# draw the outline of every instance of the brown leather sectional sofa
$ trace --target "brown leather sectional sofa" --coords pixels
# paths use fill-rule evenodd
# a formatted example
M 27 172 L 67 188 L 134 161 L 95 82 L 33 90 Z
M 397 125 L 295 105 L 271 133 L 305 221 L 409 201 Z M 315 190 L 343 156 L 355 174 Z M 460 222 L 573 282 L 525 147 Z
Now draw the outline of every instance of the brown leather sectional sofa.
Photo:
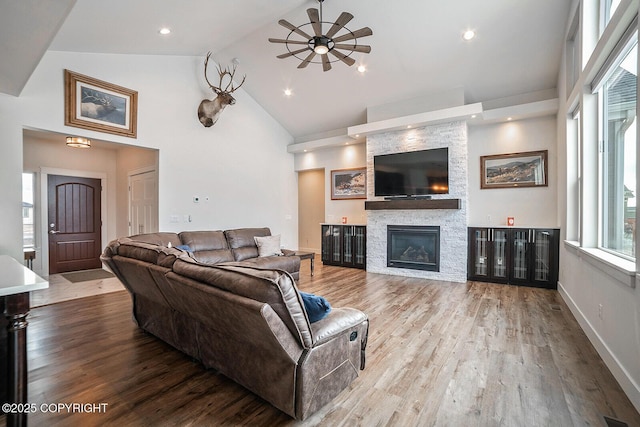
M 257 248 L 250 248 L 248 236 L 254 233 L 270 233 L 268 229 L 241 229 L 222 232 L 153 233 L 114 240 L 105 249 L 101 258 L 132 294 L 134 319 L 140 327 L 247 388 L 290 416 L 303 420 L 329 402 L 350 384 L 364 367 L 368 330 L 368 317 L 360 311 L 352 308 L 333 308 L 327 317 L 315 323 L 310 323 L 293 276 L 299 269 L 300 259 L 294 256 L 257 257 Z M 175 249 L 181 245 L 189 245 L 190 251 Z

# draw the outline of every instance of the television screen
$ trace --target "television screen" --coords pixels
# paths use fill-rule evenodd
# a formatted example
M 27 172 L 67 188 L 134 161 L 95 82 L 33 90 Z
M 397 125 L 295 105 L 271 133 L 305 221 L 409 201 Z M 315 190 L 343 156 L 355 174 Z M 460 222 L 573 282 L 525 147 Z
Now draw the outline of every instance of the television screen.
M 437 194 L 448 194 L 448 148 L 434 149 L 374 156 L 374 174 L 375 196 L 419 196 Z

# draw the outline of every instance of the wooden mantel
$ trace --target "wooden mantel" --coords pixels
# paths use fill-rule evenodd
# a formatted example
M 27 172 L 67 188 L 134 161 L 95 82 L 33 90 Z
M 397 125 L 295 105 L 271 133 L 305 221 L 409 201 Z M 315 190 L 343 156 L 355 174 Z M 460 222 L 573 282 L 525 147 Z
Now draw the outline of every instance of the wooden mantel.
M 461 199 L 400 199 L 396 200 L 374 201 L 365 201 L 365 210 L 397 210 L 420 209 L 461 209 Z

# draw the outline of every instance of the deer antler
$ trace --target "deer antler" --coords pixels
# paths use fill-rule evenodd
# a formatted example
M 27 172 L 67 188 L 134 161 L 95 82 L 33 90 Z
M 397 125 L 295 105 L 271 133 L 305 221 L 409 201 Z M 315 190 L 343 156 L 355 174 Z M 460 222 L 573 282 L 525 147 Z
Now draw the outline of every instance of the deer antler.
M 208 84 L 213 91 L 217 94 L 221 93 L 221 89 L 218 87 L 213 86 L 209 81 L 207 76 L 207 72 L 208 62 L 211 55 L 211 51 L 210 53 L 209 51 L 206 57 L 204 65 L 205 65 L 204 69 L 204 73 L 205 79 Z
M 219 74 L 219 86 L 215 86 L 210 83 L 207 76 L 207 68 L 209 59 L 211 55 L 211 52 L 209 52 L 206 57 L 204 71 L 205 79 L 210 87 L 216 94 L 225 93 L 232 93 L 236 90 L 240 88 L 245 81 L 246 75 L 243 77 L 242 81 L 239 86 L 235 87 L 233 85 L 233 79 L 236 71 L 237 65 L 234 65 L 232 70 L 230 71 L 228 67 L 223 70 L 218 65 L 217 69 Z M 224 75 L 229 75 L 230 80 L 224 90 L 221 89 L 223 81 Z

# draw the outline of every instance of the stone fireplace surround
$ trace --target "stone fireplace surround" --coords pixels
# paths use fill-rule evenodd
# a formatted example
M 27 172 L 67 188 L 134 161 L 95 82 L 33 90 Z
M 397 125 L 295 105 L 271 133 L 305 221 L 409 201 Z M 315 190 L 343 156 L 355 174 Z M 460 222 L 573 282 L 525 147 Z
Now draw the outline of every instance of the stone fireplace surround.
M 373 157 L 377 155 L 444 147 L 449 147 L 449 195 L 434 195 L 432 199 L 461 199 L 461 209 L 376 210 L 367 210 L 367 271 L 375 273 L 424 278 L 465 283 L 467 278 L 467 237 L 468 215 L 467 209 L 468 191 L 468 173 L 467 124 L 463 120 L 417 128 L 372 135 L 367 136 L 367 201 L 379 201 L 384 199 L 374 196 L 374 182 Z M 440 272 L 387 267 L 387 225 L 440 226 Z

